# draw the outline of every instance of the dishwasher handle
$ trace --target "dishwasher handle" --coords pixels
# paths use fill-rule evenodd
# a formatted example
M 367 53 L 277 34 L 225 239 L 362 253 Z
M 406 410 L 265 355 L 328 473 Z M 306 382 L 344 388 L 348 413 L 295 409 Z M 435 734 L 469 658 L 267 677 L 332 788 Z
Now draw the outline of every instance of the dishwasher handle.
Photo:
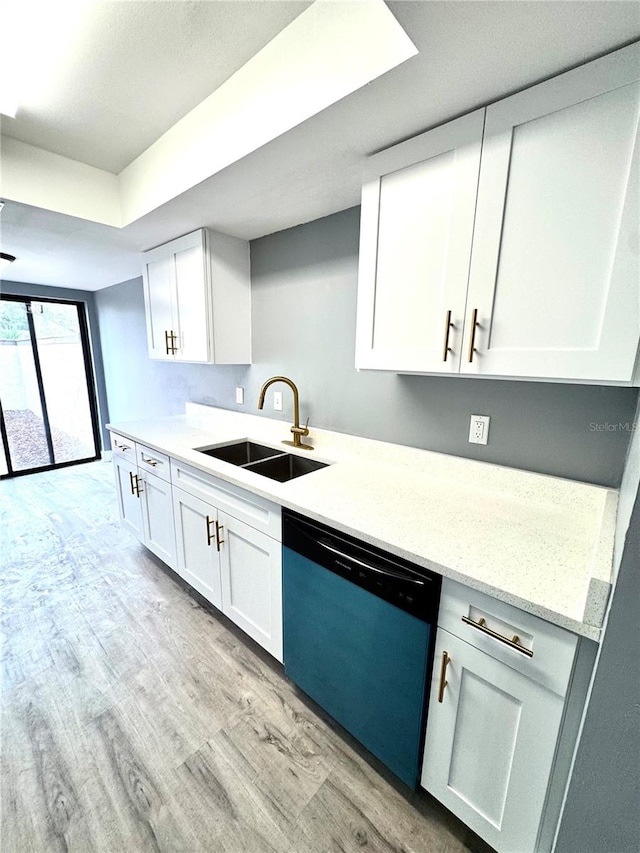
M 436 620 L 440 594 L 441 577 L 433 572 L 348 535 L 335 531 L 320 523 L 300 516 L 285 508 L 282 515 L 282 540 L 286 558 L 289 553 L 302 557 L 422 620 L 433 624 Z
M 400 580 L 422 587 L 426 586 L 424 580 L 415 578 L 404 572 L 390 569 L 383 569 L 364 562 L 355 557 L 345 553 L 321 540 L 318 540 L 318 544 L 323 548 L 342 560 L 348 560 L 362 568 L 368 571 L 379 574 L 381 576 Z M 342 565 L 349 570 L 351 567 L 336 560 L 339 565 Z

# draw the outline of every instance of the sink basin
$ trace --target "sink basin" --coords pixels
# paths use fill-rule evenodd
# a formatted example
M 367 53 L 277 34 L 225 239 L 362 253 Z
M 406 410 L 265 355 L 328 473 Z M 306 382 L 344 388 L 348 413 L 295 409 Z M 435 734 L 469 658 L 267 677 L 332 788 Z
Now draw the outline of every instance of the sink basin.
M 249 441 L 241 441 L 226 445 L 209 448 L 193 448 L 196 450 L 207 455 L 235 465 L 244 467 L 254 462 L 268 458 L 284 455 L 284 451 L 279 450 Z
M 194 448 L 198 452 L 246 469 L 281 482 L 285 482 L 308 473 L 327 467 L 327 464 L 308 458 L 290 454 L 274 448 L 245 440 L 221 446 Z
M 249 470 L 278 481 L 284 482 L 326 467 L 328 463 L 324 463 L 305 457 L 283 453 L 280 455 L 244 466 Z

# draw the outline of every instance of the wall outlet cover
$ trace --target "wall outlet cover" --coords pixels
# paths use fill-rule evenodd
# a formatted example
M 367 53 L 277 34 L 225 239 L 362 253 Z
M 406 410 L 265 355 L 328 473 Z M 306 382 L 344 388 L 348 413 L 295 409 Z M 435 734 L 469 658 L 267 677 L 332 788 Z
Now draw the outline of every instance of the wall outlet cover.
M 236 404 L 240 404 L 240 405 L 244 404 L 244 388 L 240 386 L 236 386 L 235 399 Z
M 283 391 L 274 391 L 273 402 L 274 400 L 274 411 L 283 411 Z
M 473 443 L 485 445 L 488 443 L 488 437 L 490 420 L 490 416 L 476 415 L 471 415 L 470 422 L 469 443 Z

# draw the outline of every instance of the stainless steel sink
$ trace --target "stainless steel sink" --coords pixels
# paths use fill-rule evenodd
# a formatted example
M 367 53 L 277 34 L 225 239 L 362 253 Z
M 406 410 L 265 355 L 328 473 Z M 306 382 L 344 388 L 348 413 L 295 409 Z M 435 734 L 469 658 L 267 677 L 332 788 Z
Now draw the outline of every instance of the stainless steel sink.
M 282 455 L 244 466 L 249 470 L 278 481 L 284 482 L 326 467 L 328 463 L 324 463 L 305 457 L 288 454 L 280 454 Z
M 238 466 L 244 467 L 256 461 L 276 456 L 284 455 L 284 451 L 279 450 L 249 441 L 241 441 L 226 445 L 209 448 L 194 448 L 198 451 L 207 455 Z
M 198 452 L 257 473 L 280 482 L 284 482 L 326 467 L 327 464 L 310 458 L 289 454 L 277 449 L 246 440 L 216 447 L 207 447 L 193 448 Z

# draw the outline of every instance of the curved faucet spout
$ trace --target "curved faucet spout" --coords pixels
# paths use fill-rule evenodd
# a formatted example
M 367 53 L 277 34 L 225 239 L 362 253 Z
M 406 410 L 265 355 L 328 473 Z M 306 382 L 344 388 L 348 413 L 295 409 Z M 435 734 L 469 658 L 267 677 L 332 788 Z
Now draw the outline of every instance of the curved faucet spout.
M 307 427 L 300 427 L 299 416 L 299 395 L 297 387 L 293 381 L 287 377 L 283 376 L 274 376 L 264 382 L 259 395 L 258 406 L 260 410 L 264 408 L 265 397 L 267 389 L 273 384 L 277 382 L 282 382 L 286 384 L 291 388 L 293 395 L 294 421 L 291 431 L 294 436 L 293 441 L 283 441 L 283 443 L 288 444 L 301 449 L 314 449 L 311 445 L 301 443 L 301 436 L 306 436 L 310 433 Z

